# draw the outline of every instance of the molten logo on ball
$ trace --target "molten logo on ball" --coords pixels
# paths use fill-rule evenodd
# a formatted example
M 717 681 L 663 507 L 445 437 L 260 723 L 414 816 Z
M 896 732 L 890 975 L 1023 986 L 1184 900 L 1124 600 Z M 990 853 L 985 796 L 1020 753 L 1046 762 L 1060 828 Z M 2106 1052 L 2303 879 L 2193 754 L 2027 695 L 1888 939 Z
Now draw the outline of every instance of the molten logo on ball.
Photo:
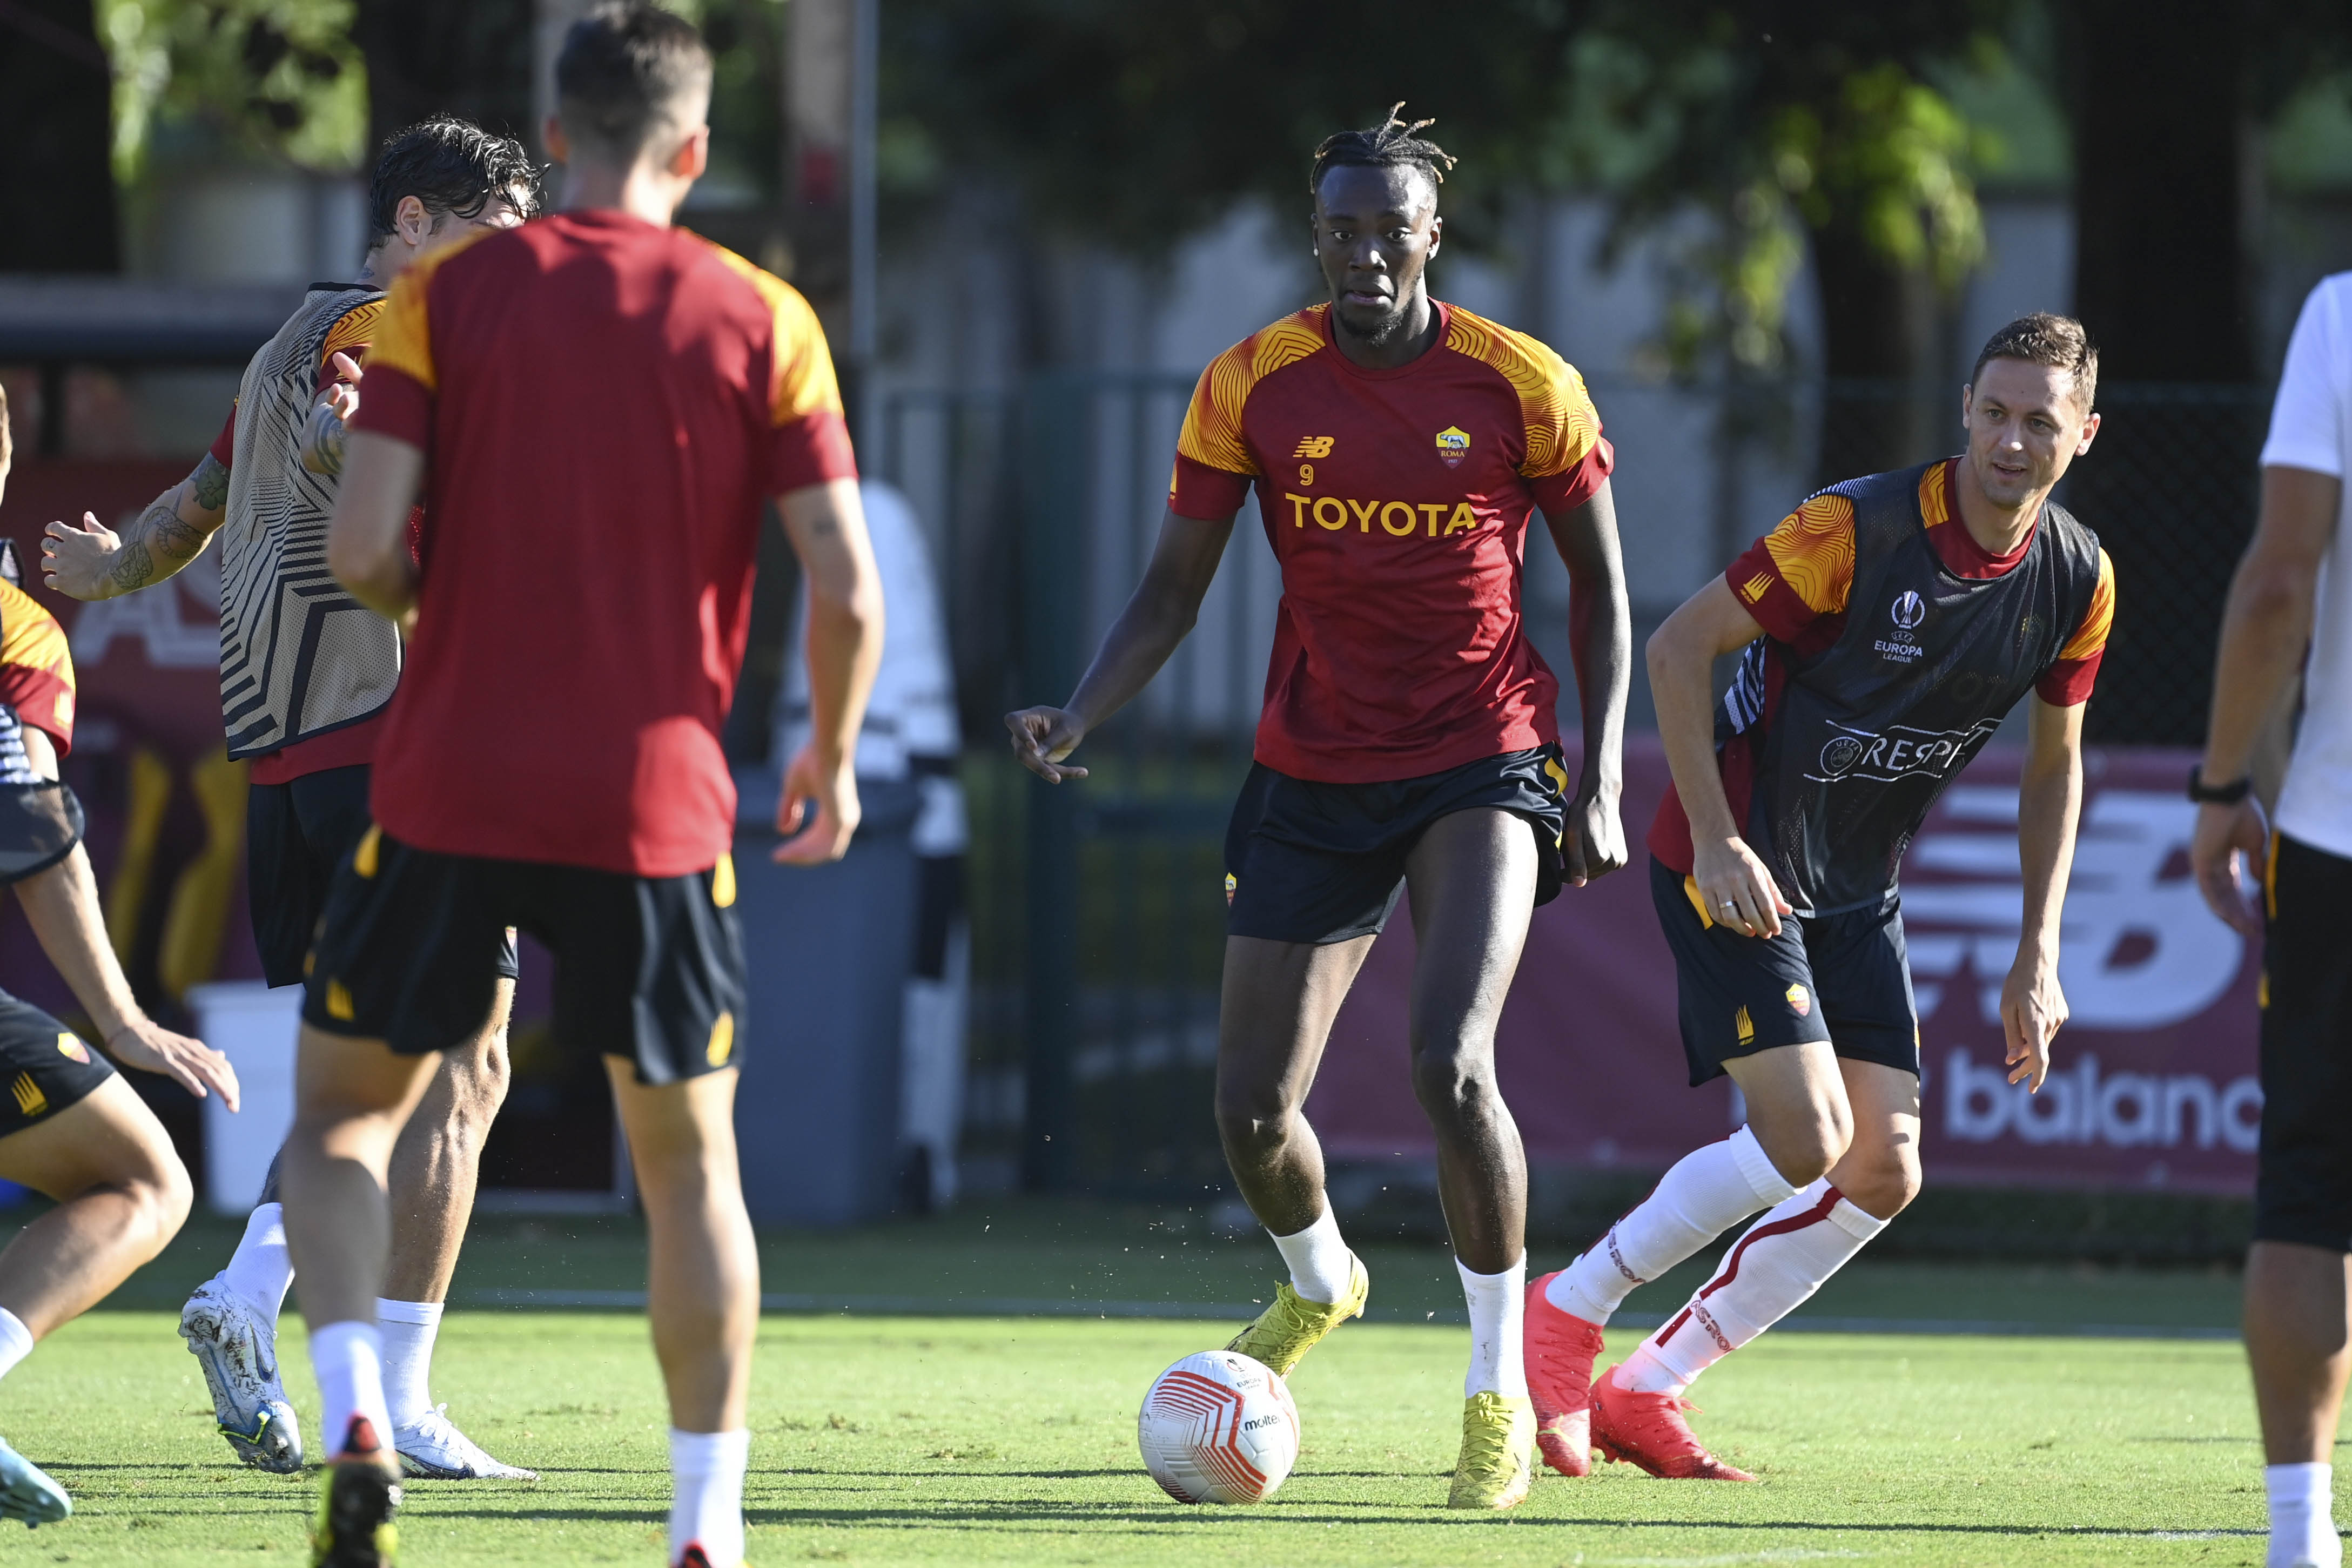
M 1146 1396 L 1139 1418 L 1139 1444 L 1149 1472 L 1169 1495 L 1183 1502 L 1247 1503 L 1265 1500 L 1283 1483 L 1296 1460 L 1299 1444 L 1298 1415 L 1284 1381 L 1262 1363 L 1234 1353 L 1213 1350 L 1186 1357 L 1161 1373 Z

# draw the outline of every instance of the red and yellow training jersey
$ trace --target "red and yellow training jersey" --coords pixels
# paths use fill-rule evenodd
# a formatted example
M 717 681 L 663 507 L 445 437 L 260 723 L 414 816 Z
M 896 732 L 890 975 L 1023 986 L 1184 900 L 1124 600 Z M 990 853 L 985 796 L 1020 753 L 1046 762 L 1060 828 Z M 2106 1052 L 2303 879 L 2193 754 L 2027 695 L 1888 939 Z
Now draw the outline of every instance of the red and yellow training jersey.
M 53 615 L 16 584 L 0 578 L 0 746 L 22 757 L 18 724 L 39 728 L 50 736 L 60 757 L 70 752 L 76 709 L 76 680 L 67 635 Z
M 1530 518 L 1582 505 L 1604 482 L 1613 459 L 1579 373 L 1540 341 L 1439 302 L 1439 342 L 1410 364 L 1381 371 L 1354 364 L 1331 341 L 1326 305 L 1278 320 L 1218 357 L 1202 375 L 1180 434 L 1170 506 L 1179 516 L 1230 517 L 1253 485 L 1284 583 L 1255 756 L 1267 767 L 1299 779 L 1346 783 L 1403 779 L 1556 741 L 1558 682 L 1526 636 L 1521 595 Z
M 1811 497 L 1734 561 L 1725 573 L 1726 582 L 1766 634 L 1800 660 L 1819 654 L 1836 643 L 1845 626 L 1854 567 L 1855 528 L 1853 501 L 1826 490 Z M 2035 538 L 2032 530 L 2013 551 L 1997 557 L 1982 549 L 1959 518 L 1955 487 L 1957 458 L 1927 466 L 1918 486 L 1919 513 L 1938 561 L 1954 577 L 1979 580 L 2000 577 L 2022 561 Z M 2102 549 L 2097 583 L 2088 607 L 2061 649 L 2058 660 L 2035 680 L 2035 695 L 2053 706 L 2078 706 L 2091 696 L 2116 610 L 2113 565 Z M 1647 847 L 1670 869 L 1689 875 L 1695 858 L 1687 816 L 1677 792 L 1670 787 L 1651 829 Z M 1727 740 L 1717 754 L 1722 779 L 1736 821 L 1747 822 L 1759 762 L 1753 727 Z M 1769 724 L 1786 691 L 1787 660 L 1767 662 L 1763 715 Z
M 694 873 L 713 867 L 730 846 L 737 802 L 719 737 L 742 655 L 762 498 L 856 474 L 828 348 L 813 310 L 792 287 L 708 241 L 610 210 L 567 212 L 439 253 L 398 279 L 376 330 L 356 426 L 420 446 L 430 455 L 416 626 L 376 758 L 372 797 L 377 821 L 398 841 L 437 852 L 579 865 L 652 878 Z

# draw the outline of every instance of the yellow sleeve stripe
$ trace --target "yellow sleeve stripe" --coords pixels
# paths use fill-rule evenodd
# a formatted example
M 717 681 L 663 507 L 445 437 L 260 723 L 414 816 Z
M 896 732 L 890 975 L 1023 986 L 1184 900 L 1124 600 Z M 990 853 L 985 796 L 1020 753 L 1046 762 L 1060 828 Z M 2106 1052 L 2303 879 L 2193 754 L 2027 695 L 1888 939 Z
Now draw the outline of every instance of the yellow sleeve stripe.
M 376 319 L 364 363 L 366 369 L 388 368 L 404 373 L 428 390 L 437 392 L 437 372 L 433 355 L 427 294 L 428 281 L 445 261 L 462 246 L 438 252 L 410 267 L 394 282 Z
M 2103 548 L 2100 552 L 2099 575 L 2093 600 L 2074 634 L 2060 651 L 2059 659 L 2063 662 L 2084 659 L 2103 650 L 2111 630 L 2115 607 L 2115 588 L 2112 563 Z
M 1822 494 L 1810 499 L 1782 521 L 1766 539 L 1767 549 L 1783 579 L 1814 614 L 1839 613 L 1846 608 L 1853 572 L 1854 532 L 1853 506 L 1845 497 Z
M 348 353 L 365 347 L 371 340 L 385 303 L 383 298 L 358 304 L 334 322 L 322 343 L 320 357 L 320 369 L 327 369 L 336 352 Z
M 1181 456 L 1223 472 L 1256 476 L 1260 472 L 1243 435 L 1243 414 L 1250 393 L 1258 381 L 1325 348 L 1318 313 L 1327 307 L 1314 307 L 1274 324 L 1221 353 L 1202 372 L 1180 430 L 1177 451 Z
M 76 685 L 68 635 L 52 614 L 22 590 L 0 579 L 0 664 L 43 671 L 58 675 L 70 690 Z
M 803 296 L 790 285 L 722 246 L 709 246 L 719 259 L 754 288 L 772 315 L 774 333 L 774 368 L 771 393 L 771 423 L 778 428 L 815 412 L 841 412 L 842 404 L 835 371 L 822 325 Z
M 1948 522 L 1951 517 L 1947 505 L 1948 486 L 1945 480 L 1953 468 L 1952 461 L 1948 461 L 1928 465 L 1923 474 L 1918 486 L 1918 501 L 1925 527 L 1931 528 Z
M 1537 478 L 1567 473 L 1579 466 L 1599 441 L 1600 421 L 1580 373 L 1540 340 L 1478 317 L 1456 306 L 1448 306 L 1447 348 L 1486 363 L 1504 376 L 1518 396 L 1525 433 L 1526 452 L 1518 470 L 1525 477 Z

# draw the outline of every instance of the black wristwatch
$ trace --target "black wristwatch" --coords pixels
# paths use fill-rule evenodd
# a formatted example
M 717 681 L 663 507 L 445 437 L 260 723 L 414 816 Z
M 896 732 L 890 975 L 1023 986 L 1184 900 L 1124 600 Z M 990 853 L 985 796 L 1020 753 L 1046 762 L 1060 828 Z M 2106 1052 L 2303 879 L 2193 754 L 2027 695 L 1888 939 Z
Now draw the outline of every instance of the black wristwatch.
M 2219 786 L 2209 785 L 2202 780 L 2200 768 L 2193 766 L 2187 785 L 2187 798 L 2193 802 L 2203 804 L 2234 805 L 2243 800 L 2252 790 L 2252 777 L 2243 777 L 2230 784 Z

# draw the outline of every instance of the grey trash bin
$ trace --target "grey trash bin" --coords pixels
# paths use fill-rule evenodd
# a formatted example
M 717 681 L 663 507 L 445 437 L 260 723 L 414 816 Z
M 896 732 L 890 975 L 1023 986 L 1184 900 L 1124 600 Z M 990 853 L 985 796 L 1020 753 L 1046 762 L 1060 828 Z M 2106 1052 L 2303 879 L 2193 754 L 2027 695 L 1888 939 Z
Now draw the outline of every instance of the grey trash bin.
M 734 860 L 750 988 L 735 1118 L 747 1203 L 756 1223 L 842 1227 L 880 1218 L 893 1208 L 900 1152 L 900 1069 L 904 997 L 913 950 L 918 875 L 910 838 L 919 802 L 914 782 L 859 782 L 864 819 L 844 860 L 820 867 L 779 866 L 769 859 L 777 837 L 750 825 L 773 821 L 777 781 L 747 768 L 737 774 L 742 796 Z

